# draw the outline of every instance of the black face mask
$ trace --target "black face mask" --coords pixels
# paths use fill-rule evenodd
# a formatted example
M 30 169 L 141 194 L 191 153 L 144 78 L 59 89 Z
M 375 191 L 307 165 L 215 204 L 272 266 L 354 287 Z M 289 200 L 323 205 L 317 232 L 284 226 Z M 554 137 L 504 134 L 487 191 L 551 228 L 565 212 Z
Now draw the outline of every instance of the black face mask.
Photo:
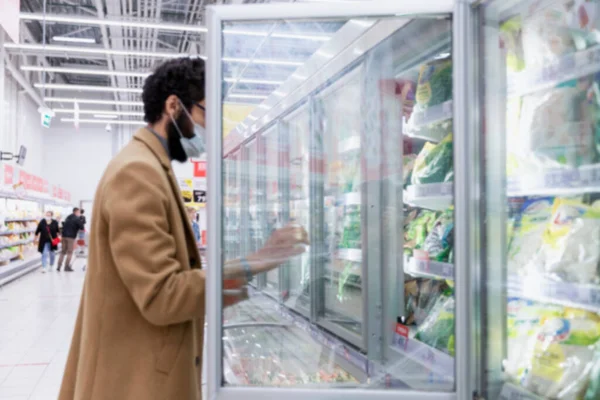
M 180 141 L 181 137 L 179 134 L 172 121 L 168 124 L 167 133 L 167 142 L 171 159 L 178 161 L 182 163 L 187 161 L 188 157 L 183 148 Z M 189 119 L 183 111 L 175 121 L 177 125 L 182 131 L 185 136 L 192 136 L 189 132 L 193 131 L 193 126 L 192 128 L 188 127 L 190 126 Z

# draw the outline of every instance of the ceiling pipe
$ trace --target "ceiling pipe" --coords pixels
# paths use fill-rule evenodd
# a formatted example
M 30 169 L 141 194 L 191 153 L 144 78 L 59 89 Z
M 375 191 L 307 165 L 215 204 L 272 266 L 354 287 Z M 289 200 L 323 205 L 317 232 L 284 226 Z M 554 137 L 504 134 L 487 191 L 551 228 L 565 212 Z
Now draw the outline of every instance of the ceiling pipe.
M 100 25 L 103 46 L 105 50 L 109 50 L 110 46 L 108 40 L 108 32 L 105 25 Z M 95 0 L 95 4 L 97 13 L 99 19 L 104 19 L 105 16 L 103 7 L 102 0 Z M 115 70 L 113 60 L 110 54 L 106 53 L 106 59 L 109 71 L 114 72 Z M 112 93 L 116 103 L 115 107 L 117 111 L 120 111 L 120 107 L 117 102 L 120 101 L 120 94 L 116 91 Z M 117 81 L 115 75 L 110 76 L 111 83 L 113 87 L 117 87 Z
M 46 107 L 42 99 L 37 92 L 31 85 L 28 81 L 20 72 L 10 61 L 7 56 L 5 59 L 5 65 L 6 67 L 14 78 L 21 86 L 31 97 L 36 103 L 40 107 Z

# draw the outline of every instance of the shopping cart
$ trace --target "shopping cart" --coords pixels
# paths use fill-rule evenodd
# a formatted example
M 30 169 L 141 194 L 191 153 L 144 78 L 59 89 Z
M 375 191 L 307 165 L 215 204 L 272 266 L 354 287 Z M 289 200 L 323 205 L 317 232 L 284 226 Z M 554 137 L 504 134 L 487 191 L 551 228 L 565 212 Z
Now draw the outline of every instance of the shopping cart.
M 76 242 L 77 247 L 75 255 L 78 260 L 80 258 L 87 259 L 88 255 L 87 236 L 86 237 L 87 233 L 86 231 L 80 231 L 78 235 L 78 238 Z M 82 268 L 84 272 L 86 269 L 86 263 L 85 262 Z

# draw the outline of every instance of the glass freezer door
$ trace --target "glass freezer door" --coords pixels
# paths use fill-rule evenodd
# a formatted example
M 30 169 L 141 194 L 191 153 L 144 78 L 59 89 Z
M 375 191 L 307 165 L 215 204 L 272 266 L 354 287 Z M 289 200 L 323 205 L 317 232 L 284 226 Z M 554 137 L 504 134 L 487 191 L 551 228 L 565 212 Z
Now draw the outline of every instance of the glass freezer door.
M 600 192 L 600 2 L 577 1 L 551 1 L 493 2 L 481 11 L 485 44 L 486 159 L 487 221 L 487 311 L 486 330 L 491 333 L 487 343 L 486 368 L 490 372 L 486 390 L 489 399 L 600 399 L 600 210 L 599 206 Z
M 456 58 L 453 47 L 453 1 L 436 0 L 419 3 L 403 1 L 328 5 L 288 4 L 212 8 L 210 13 L 208 66 L 208 132 L 221 132 L 223 105 L 241 104 L 255 109 L 225 137 L 210 135 L 208 140 L 209 182 L 209 231 L 216 240 L 209 240 L 209 260 L 216 266 L 208 277 L 208 390 L 210 399 L 282 396 L 305 399 L 310 388 L 318 398 L 465 399 L 474 392 L 466 371 L 471 359 L 470 348 L 465 345 L 469 282 L 465 279 L 468 263 L 464 250 L 454 251 L 464 232 L 455 229 L 455 176 L 462 176 L 463 170 L 455 170 L 455 145 L 466 133 L 453 118 L 461 99 L 455 90 Z M 224 249 L 224 225 L 233 203 L 226 202 L 234 189 L 220 173 L 241 148 L 240 178 L 241 254 L 232 260 Z

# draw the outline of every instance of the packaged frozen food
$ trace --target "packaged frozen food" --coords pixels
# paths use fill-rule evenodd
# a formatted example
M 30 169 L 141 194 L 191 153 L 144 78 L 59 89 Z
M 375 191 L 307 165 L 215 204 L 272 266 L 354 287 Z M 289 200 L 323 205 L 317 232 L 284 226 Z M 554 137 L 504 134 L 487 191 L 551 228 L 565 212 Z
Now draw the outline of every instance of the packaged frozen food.
M 435 60 L 421 66 L 417 87 L 416 96 L 416 101 L 420 108 L 425 108 L 437 105 L 449 100 L 452 98 L 452 62 L 450 58 L 446 58 Z
M 454 326 L 454 314 L 455 306 L 454 299 L 449 290 L 444 293 L 437 300 L 435 304 L 430 311 L 428 316 L 418 328 L 415 337 L 418 340 L 426 344 L 453 356 L 454 354 L 454 337 L 455 333 Z
M 552 210 L 553 198 L 549 197 L 528 199 L 523 205 L 520 214 L 516 217 L 514 233 L 509 245 L 508 260 L 508 273 L 524 275 L 528 273 L 526 267 L 542 245 L 542 236 L 552 215 Z
M 429 259 L 439 261 L 448 261 L 450 252 L 453 246 L 454 234 L 453 210 L 450 209 L 443 212 L 435 221 L 433 227 L 429 232 L 422 247 L 422 249 L 428 253 Z
M 549 90 L 534 93 L 523 97 L 519 123 L 519 138 L 517 142 L 522 153 L 522 158 L 534 157 L 534 161 L 545 167 L 556 167 L 565 166 L 576 167 L 596 162 L 596 152 L 594 144 L 595 134 L 595 125 L 591 118 L 591 109 L 595 105 L 588 103 L 588 92 L 592 86 L 592 82 L 588 77 L 577 80 L 571 80 Z
M 594 356 L 591 364 L 591 368 L 589 372 L 589 383 L 585 393 L 584 400 L 595 400 L 600 399 L 600 343 L 596 343 L 594 350 Z
M 562 307 L 557 306 L 514 297 L 507 298 L 507 358 L 504 366 L 506 374 L 516 380 L 518 380 L 520 371 L 524 368 L 523 363 L 523 354 L 527 351 L 529 344 L 531 338 L 544 322 L 550 318 L 560 317 L 564 314 Z
M 420 325 L 427 318 L 431 310 L 436 303 L 438 298 L 450 288 L 445 281 L 422 278 L 418 278 L 407 275 L 405 278 L 405 313 L 406 319 L 404 323 L 409 326 L 413 324 Z
M 361 249 L 361 230 L 360 209 L 360 205 L 347 205 L 344 211 L 343 220 L 343 228 L 340 248 Z
M 528 269 L 537 270 L 556 279 L 568 282 L 587 283 L 599 283 L 598 266 L 600 259 L 600 210 L 584 204 L 578 200 L 557 198 L 554 203 L 551 220 L 542 237 L 542 243 L 539 250 L 529 264 Z
M 427 142 L 424 147 L 417 157 L 415 163 L 411 180 L 413 184 L 418 184 L 439 183 L 452 181 L 453 175 L 453 149 L 452 134 L 448 134 L 441 142 L 436 145 Z
M 575 0 L 568 13 L 567 21 L 570 32 L 573 38 L 574 44 L 577 50 L 583 50 L 592 46 L 600 42 L 600 2 L 596 0 Z
M 427 237 L 427 235 L 432 229 L 437 218 L 437 213 L 429 210 L 422 210 L 408 225 L 405 229 L 404 246 L 404 252 L 408 255 L 412 255 L 415 249 L 421 249 Z
M 410 181 L 412 174 L 412 169 L 413 171 L 415 161 L 417 156 L 414 154 L 403 155 L 403 165 L 402 169 L 403 179 L 403 185 L 407 185 Z
M 522 24 L 522 42 L 524 59 L 526 67 L 541 66 L 556 61 L 562 56 L 576 50 L 574 40 L 568 25 L 569 13 L 569 1 L 560 1 L 537 3 L 541 7 L 536 7 L 529 10 L 527 15 L 523 17 Z
M 600 337 L 600 323 L 595 320 L 582 318 L 555 318 L 548 318 L 531 338 L 527 351 L 523 352 L 524 366 L 520 374 L 520 382 L 523 387 L 537 394 L 549 399 L 577 399 L 582 397 L 587 385 L 587 376 L 590 370 L 594 356 L 594 348 Z
M 501 24 L 500 29 L 500 36 L 501 42 L 506 52 L 506 62 L 508 70 L 515 72 L 520 71 L 525 68 L 525 64 L 522 43 L 522 17 L 519 15 L 508 20 Z

